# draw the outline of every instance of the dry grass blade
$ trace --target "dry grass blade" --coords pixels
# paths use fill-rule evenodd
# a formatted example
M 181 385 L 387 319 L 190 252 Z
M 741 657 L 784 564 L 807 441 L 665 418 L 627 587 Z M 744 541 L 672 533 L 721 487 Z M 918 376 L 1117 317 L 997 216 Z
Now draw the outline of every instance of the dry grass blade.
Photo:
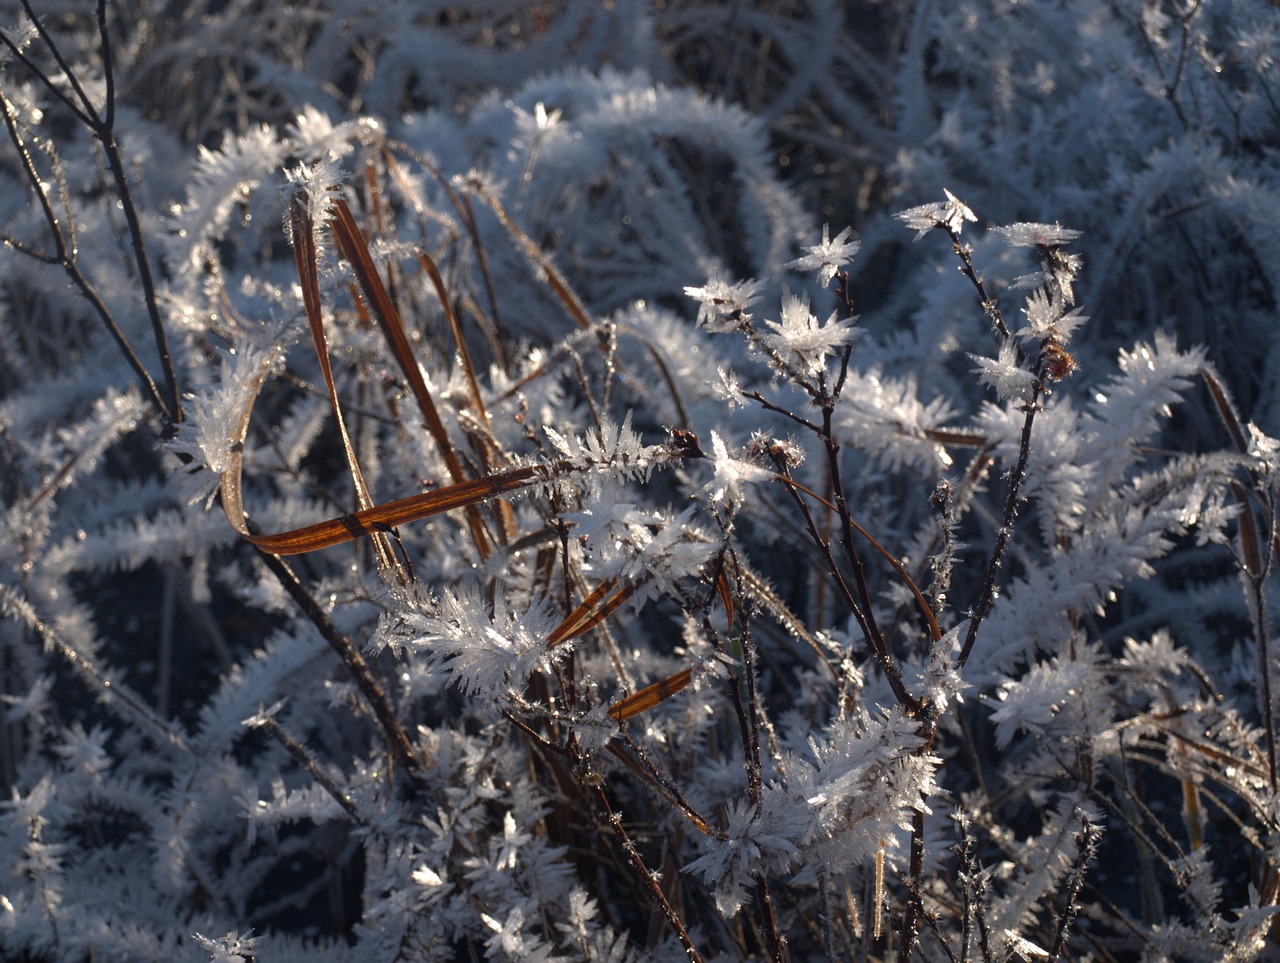
M 1203 818 L 1199 798 L 1199 791 L 1194 780 L 1185 778 L 1180 781 L 1183 797 L 1184 823 L 1188 836 L 1190 850 L 1199 850 L 1204 844 L 1202 829 Z
M 494 213 L 525 256 L 537 269 L 541 277 L 556 295 L 575 322 L 583 329 L 590 329 L 593 325 L 585 307 L 564 278 L 537 244 L 514 222 L 497 197 L 481 186 L 473 185 L 478 195 Z
M 777 594 L 767 581 L 740 560 L 738 566 L 738 579 L 744 594 L 761 606 L 788 632 L 805 643 L 815 654 L 831 675 L 838 687 L 841 683 L 841 674 L 832 662 L 829 653 L 819 640 Z
M 332 205 L 331 228 L 340 252 L 352 267 L 361 290 L 372 311 L 395 358 L 413 393 L 428 429 L 436 443 L 453 483 L 462 483 L 467 476 L 421 373 L 404 328 L 403 321 L 377 270 L 367 244 L 345 199 L 337 198 Z M 468 506 L 468 525 L 481 558 L 487 558 L 490 553 L 489 542 L 482 519 L 474 506 Z
M 1245 488 L 1237 482 L 1232 481 L 1231 488 L 1240 511 L 1238 525 L 1240 560 L 1246 574 L 1250 579 L 1258 579 L 1263 576 L 1265 563 L 1258 533 L 1258 525 Z
M 404 322 L 379 274 L 366 241 L 346 200 L 339 197 L 332 206 L 333 215 L 332 226 L 334 239 L 343 257 L 355 272 L 357 281 L 399 366 L 411 390 L 428 429 L 444 460 L 444 465 L 454 483 L 461 483 L 467 476 L 442 419 L 420 370 L 404 329 Z M 489 558 L 489 537 L 485 532 L 484 521 L 473 505 L 467 510 L 467 525 L 481 558 Z
M 419 249 L 416 253 L 416 258 L 432 282 L 454 339 L 457 357 L 462 366 L 472 404 L 486 429 L 490 426 L 489 414 L 485 405 L 470 350 L 465 339 L 461 324 L 448 293 L 443 276 L 435 262 L 426 251 Z M 500 501 L 494 506 L 500 522 L 500 532 L 505 544 L 515 537 L 516 528 L 514 514 L 509 504 Z M 478 447 L 484 470 L 489 471 L 492 466 L 489 457 L 489 446 L 483 445 Z
M 480 417 L 488 424 L 489 418 L 483 400 L 474 366 L 463 333 L 460 322 L 454 309 L 441 273 L 433 259 L 424 251 L 420 249 L 416 252 L 416 258 L 432 282 L 454 339 L 458 357 L 462 365 L 472 403 Z
M 272 373 L 272 366 L 265 362 L 250 384 L 243 407 L 236 413 L 226 465 L 221 473 L 221 502 L 228 521 L 240 535 L 264 551 L 279 555 L 298 554 L 334 546 L 441 513 L 475 505 L 494 496 L 517 491 L 536 483 L 559 465 L 548 468 L 525 466 L 374 506 L 349 515 L 278 534 L 261 534 L 250 530 L 243 504 L 242 481 L 243 449 L 254 404 L 262 386 Z
M 1228 431 L 1237 450 L 1245 454 L 1249 449 L 1247 435 L 1232 401 L 1226 389 L 1211 367 L 1202 367 L 1200 372 L 1223 422 Z
M 646 759 L 631 752 L 632 743 L 621 741 L 627 737 L 624 733 L 622 739 L 615 738 L 608 743 L 608 751 L 632 773 L 649 786 L 683 814 L 702 834 L 721 840 L 727 839 L 726 833 L 714 827 L 675 790 L 649 762 L 646 766 Z
M 725 572 L 721 571 L 718 575 L 716 581 L 716 589 L 725 611 L 728 626 L 731 631 L 734 624 L 735 614 L 735 607 L 729 582 Z
M 467 228 L 483 279 L 489 310 L 490 327 L 486 330 L 489 345 L 500 368 L 510 374 L 510 360 L 507 355 L 506 344 L 508 340 L 503 334 L 496 293 L 486 252 L 469 198 L 457 191 L 446 176 L 425 156 L 413 150 L 403 143 L 396 143 L 396 150 L 413 159 L 434 178 L 449 199 L 460 220 Z M 409 183 L 410 179 L 389 146 L 384 146 L 382 155 L 388 171 L 394 179 L 402 183 Z
M 346 427 L 332 372 L 323 320 L 313 222 L 308 209 L 308 197 L 304 191 L 291 195 L 289 206 L 290 225 L 297 271 L 303 294 L 304 306 L 313 342 L 322 371 L 355 490 L 356 508 L 361 511 L 371 508 L 373 504 Z M 408 581 L 408 574 L 397 559 L 386 534 L 378 532 L 373 539 L 380 570 L 393 571 L 402 583 Z
M 635 693 L 613 704 L 609 710 L 609 715 L 619 722 L 623 722 L 655 707 L 684 689 L 689 685 L 692 679 L 692 668 L 686 668 Z
M 387 532 L 390 528 L 454 510 L 476 506 L 490 498 L 522 489 L 541 480 L 542 472 L 538 467 L 527 466 L 377 505 L 365 510 L 280 534 L 268 535 L 254 535 L 242 532 L 248 540 L 263 550 L 280 555 L 300 554 L 338 545 L 359 538 Z
M 1241 454 L 1247 454 L 1251 446 L 1245 429 L 1229 393 L 1212 368 L 1204 366 L 1200 373 L 1205 382 L 1234 445 Z M 1239 484 L 1232 484 L 1233 492 L 1244 513 L 1250 516 L 1248 520 L 1251 533 L 1247 535 L 1244 531 L 1246 518 L 1242 517 L 1241 522 L 1242 549 L 1249 572 L 1257 576 L 1263 574 L 1265 561 L 1256 534 L 1257 529 L 1252 518 L 1252 511 L 1247 503 L 1244 489 Z M 1272 557 L 1280 559 L 1280 532 L 1272 532 L 1270 549 Z M 1250 542 L 1245 543 L 1246 536 Z
M 871 534 L 850 517 L 849 524 L 870 543 L 875 550 L 887 561 L 902 580 L 912 594 L 927 624 L 932 642 L 937 643 L 941 638 L 941 632 L 932 609 L 904 565 L 877 541 Z
M 922 432 L 925 437 L 938 443 L 960 447 L 969 447 L 984 448 L 990 443 L 986 436 L 978 433 L 946 429 L 923 428 Z
M 1249 602 L 1256 655 L 1257 677 L 1267 751 L 1270 784 L 1273 790 L 1280 788 L 1280 764 L 1278 756 L 1271 681 L 1273 658 L 1265 617 L 1266 612 L 1264 585 L 1272 556 L 1263 554 L 1258 524 L 1246 491 L 1240 483 L 1233 480 L 1230 484 L 1240 510 L 1238 525 L 1241 570 Z
M 690 422 L 689 416 L 678 384 L 660 348 L 640 329 L 634 326 L 618 323 L 617 330 L 621 333 L 625 333 L 642 345 L 650 357 L 660 376 L 665 383 L 670 400 L 675 408 L 679 426 L 688 426 Z
M 634 586 L 627 585 L 617 589 L 617 579 L 607 579 L 599 585 L 580 603 L 548 637 L 547 646 L 551 648 L 561 643 L 581 636 L 604 620 L 621 606 L 634 593 Z
M 502 325 L 495 288 L 489 265 L 487 252 L 481 239 L 473 208 L 468 197 L 464 195 L 460 200 L 459 212 L 466 226 L 477 258 L 487 297 L 493 327 L 497 333 L 502 333 Z M 496 356 L 503 370 L 510 370 L 503 339 L 494 337 Z M 455 207 L 459 204 L 456 193 L 446 182 L 446 188 L 454 199 Z

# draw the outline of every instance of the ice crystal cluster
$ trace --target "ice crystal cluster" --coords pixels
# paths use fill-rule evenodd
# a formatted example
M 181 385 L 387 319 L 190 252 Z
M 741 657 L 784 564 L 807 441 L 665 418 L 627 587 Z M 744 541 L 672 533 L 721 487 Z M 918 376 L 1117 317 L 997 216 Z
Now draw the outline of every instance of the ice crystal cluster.
M 1279 437 L 1280 11 L 1268 0 L 809 0 L 805 3 L 209 0 L 180 4 L 2 0 L 0 41 L 0 957 L 27 961 L 428 961 L 1259 960 L 1280 957 L 1280 771 L 1276 743 Z

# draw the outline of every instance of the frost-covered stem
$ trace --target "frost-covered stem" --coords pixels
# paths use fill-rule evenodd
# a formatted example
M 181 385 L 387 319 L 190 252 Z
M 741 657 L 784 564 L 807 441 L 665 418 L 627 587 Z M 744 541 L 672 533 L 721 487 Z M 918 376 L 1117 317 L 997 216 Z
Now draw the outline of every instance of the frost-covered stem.
M 747 777 L 748 799 L 757 810 L 763 798 L 763 777 L 759 746 L 759 734 L 756 717 L 758 705 L 754 682 L 754 668 L 748 631 L 743 617 L 743 659 L 748 691 L 748 703 L 744 707 L 737 679 L 730 675 L 729 682 L 730 696 L 738 718 L 744 753 L 744 766 Z M 783 945 L 777 931 L 777 924 L 765 877 L 756 872 L 757 887 L 761 895 L 762 917 L 769 951 L 776 963 L 783 962 Z
M 858 600 L 853 594 L 833 555 L 828 540 L 823 538 L 798 488 L 791 480 L 788 466 L 775 462 L 783 481 L 805 520 L 810 538 L 822 553 L 828 571 L 862 631 L 869 648 L 901 704 L 905 706 L 918 706 L 917 702 L 910 696 L 901 680 L 901 673 L 891 656 L 877 648 L 871 628 Z
M 614 812 L 601 786 L 591 786 L 590 790 L 593 794 L 610 827 L 618 839 L 637 874 L 658 902 L 665 916 L 675 932 L 689 959 L 695 963 L 703 963 L 703 958 L 693 943 L 681 919 L 667 898 L 655 875 L 646 865 L 638 849 L 630 838 L 622 824 L 621 816 Z
M 948 229 L 953 250 L 961 262 L 963 274 L 969 279 L 977 291 L 984 312 L 991 321 L 997 332 L 1006 340 L 1012 337 L 996 300 L 989 295 L 981 277 L 977 272 L 972 260 L 970 247 L 961 243 L 959 231 Z
M 1255 491 L 1264 502 L 1266 523 L 1260 526 L 1256 520 L 1249 494 L 1242 484 L 1232 480 L 1230 486 L 1240 512 L 1238 523 L 1239 557 L 1237 561 L 1254 635 L 1259 691 L 1258 695 L 1267 745 L 1269 784 L 1274 792 L 1278 784 L 1276 740 L 1266 613 L 1265 581 L 1272 567 L 1280 557 L 1280 535 L 1277 531 L 1276 507 L 1268 485 L 1254 472 Z M 1249 454 L 1250 444 L 1244 427 L 1229 394 L 1212 367 L 1206 366 L 1200 372 L 1236 449 L 1243 455 Z
M 23 0 L 22 5 L 27 16 L 76 96 L 75 100 L 65 93 L 4 33 L 0 36 L 14 58 L 74 114 L 81 123 L 91 127 L 93 110 L 92 105 L 77 77 L 44 27 L 42 20 L 37 17 L 28 0 Z
M 1263 716 L 1268 760 L 1269 786 L 1275 791 L 1278 782 L 1274 711 L 1271 681 L 1271 662 L 1268 640 L 1265 589 L 1264 585 L 1270 560 L 1264 562 L 1258 526 L 1246 492 L 1239 483 L 1232 482 L 1232 489 L 1241 510 L 1238 526 L 1241 556 L 1239 567 L 1254 636 L 1256 654 L 1260 709 Z
M 1075 839 L 1078 851 L 1077 857 L 1073 864 L 1067 883 L 1066 894 L 1066 904 L 1060 916 L 1054 942 L 1050 948 L 1046 963 L 1057 963 L 1061 958 L 1066 946 L 1066 941 L 1069 928 L 1079 911 L 1078 896 L 1083 886 L 1084 876 L 1089 863 L 1094 859 L 1101 834 L 1099 828 L 1092 824 L 1085 812 L 1079 812 L 1081 828 Z
M 270 714 L 264 712 L 255 722 L 270 733 L 350 817 L 358 826 L 365 823 L 355 805 L 347 794 L 343 792 L 323 770 L 312 756 L 305 746 L 288 734 Z
M 1018 456 L 1010 475 L 1001 522 L 987 567 L 978 601 L 974 608 L 962 647 L 956 663 L 958 671 L 965 666 L 974 646 L 980 625 L 989 613 L 995 598 L 997 578 L 1015 521 L 1021 496 L 1020 492 L 1031 453 L 1031 432 L 1044 387 L 1038 378 L 1032 386 L 1032 398 L 1026 403 Z
M 1258 614 L 1254 621 L 1255 646 L 1257 654 L 1260 695 L 1262 706 L 1268 762 L 1269 786 L 1274 791 L 1278 788 L 1277 754 L 1274 712 L 1271 679 L 1271 662 L 1266 627 L 1266 605 L 1261 578 L 1248 577 L 1249 588 L 1253 595 L 1252 607 Z
M 937 913 L 925 911 L 922 906 L 921 913 L 924 920 L 935 937 L 938 944 L 952 963 L 960 963 L 939 924 Z
M 38 882 L 42 909 L 50 930 L 52 947 L 56 949 L 62 944 L 59 927 L 57 910 L 61 902 L 55 894 L 51 893 L 43 871 L 47 866 L 37 864 L 25 870 L 24 876 Z M 44 848 L 43 830 L 44 819 L 36 816 L 27 823 L 27 839 L 37 847 Z
M 754 644 L 745 608 L 741 604 L 738 608 L 742 643 L 744 671 L 748 699 L 746 709 L 747 734 L 750 740 L 743 746 L 750 761 L 748 772 L 749 791 L 753 804 L 759 804 L 763 795 L 763 776 L 758 719 L 758 714 L 761 710 L 755 683 Z
M 641 744 L 635 742 L 626 731 L 621 731 L 617 737 L 608 743 L 609 752 L 631 771 L 643 778 L 669 804 L 679 809 L 700 832 L 712 838 L 723 841 L 728 839 L 727 834 L 713 826 L 684 796 L 679 789 L 657 766 Z
M 974 609 L 957 664 L 957 668 L 963 668 L 972 651 L 980 625 L 989 612 L 995 598 L 997 577 L 1017 514 L 1021 487 L 1030 457 L 1032 427 L 1045 391 L 1044 382 L 1052 360 L 1047 348 L 1052 346 L 1047 342 L 1042 347 L 1030 398 L 1024 405 L 1025 416 L 1020 436 L 1018 458 L 1011 472 L 1002 517 L 978 602 Z M 963 271 L 977 290 L 984 311 L 991 319 L 998 332 L 1008 341 L 1013 341 L 996 302 L 987 293 L 984 285 L 973 266 L 968 248 L 960 244 L 958 234 L 952 233 L 953 248 L 962 261 Z
M 107 166 L 112 175 L 115 191 L 125 215 L 145 303 L 165 378 L 167 398 L 161 396 L 154 382 L 133 351 L 100 298 L 76 264 L 75 243 L 69 244 L 21 137 L 7 99 L 0 95 L 9 135 L 22 158 L 25 173 L 39 201 L 54 240 L 56 255 L 44 257 L 19 244 L 10 244 L 47 262 L 61 265 L 103 321 L 172 431 L 182 420 L 180 396 L 159 306 L 144 237 L 115 135 L 114 73 L 106 19 L 106 0 L 97 0 L 97 18 L 103 59 L 106 102 L 100 114 L 93 105 L 73 71 L 31 7 L 29 0 L 23 0 L 23 8 L 76 97 L 68 96 L 4 33 L 0 33 L 0 40 L 15 59 L 76 116 L 102 146 Z
M 973 934 L 974 909 L 973 902 L 973 885 L 976 875 L 975 843 L 971 831 L 968 817 L 962 815 L 960 821 L 961 842 L 959 848 L 961 867 L 959 878 L 961 889 L 961 945 L 959 963 L 969 963 Z
M 734 684 L 734 702 L 744 728 L 744 754 L 747 760 L 748 794 L 752 804 L 758 807 L 763 799 L 763 772 L 760 748 L 759 713 L 762 711 L 756 686 L 754 657 L 755 653 L 754 639 L 751 635 L 749 617 L 745 606 L 738 605 L 744 673 L 747 691 L 747 705 L 743 708 L 737 688 Z M 758 872 L 756 878 L 761 901 L 761 912 L 768 951 L 776 963 L 785 963 L 785 942 L 779 933 L 776 916 L 766 877 Z
M 786 951 L 786 941 L 778 930 L 777 919 L 772 897 L 769 891 L 767 880 L 763 873 L 756 872 L 755 876 L 761 905 L 767 949 L 774 963 L 786 963 L 789 957 Z
M 100 115 L 95 112 L 91 129 L 102 145 L 115 186 L 117 196 L 121 202 L 134 252 L 134 258 L 143 290 L 144 300 L 165 379 L 170 427 L 174 428 L 183 421 L 180 395 L 166 333 L 160 312 L 150 260 L 146 251 L 144 236 L 115 134 L 115 91 L 112 52 L 106 20 L 106 0 L 97 0 L 97 16 L 106 90 L 104 110 Z M 28 7 L 28 0 L 24 0 L 24 7 Z
M 810 421 L 790 410 L 777 405 L 769 401 L 757 390 L 744 390 L 742 393 L 743 397 L 756 401 L 765 410 L 780 414 L 788 418 L 807 430 L 811 431 L 816 435 L 821 433 L 821 427 Z
M 618 340 L 616 323 L 611 322 L 603 322 L 598 327 L 598 339 L 602 355 L 602 377 L 600 406 L 604 410 L 610 410 L 612 388 L 615 376 L 618 372 L 617 355 Z
M 822 941 L 826 963 L 837 963 L 835 940 L 835 930 L 833 924 L 834 909 L 832 902 L 832 886 L 829 872 L 824 868 L 821 873 L 819 884 L 819 894 L 821 911 L 820 922 Z
M 937 486 L 930 502 L 937 511 L 938 526 L 941 543 L 938 553 L 932 559 L 933 576 L 929 590 L 932 605 L 935 611 L 940 611 L 950 587 L 955 556 L 956 511 L 951 486 L 947 481 L 942 481 Z
M 69 240 L 54 210 L 45 186 L 35 167 L 29 151 L 18 127 L 9 99 L 0 92 L 0 108 L 3 112 L 7 132 L 21 159 L 24 173 L 35 194 L 50 232 L 54 246 L 54 254 L 44 253 L 7 236 L 3 239 L 7 245 L 37 260 L 62 268 L 102 322 L 142 384 L 144 392 L 162 415 L 167 415 L 166 405 L 154 381 L 132 348 L 94 287 L 79 268 L 74 242 Z
M 828 570 L 863 631 L 864 637 L 869 638 L 869 631 L 862 612 L 835 560 L 828 541 L 817 529 L 815 521 L 797 486 L 792 484 L 788 465 L 775 462 L 788 492 L 792 497 L 805 520 L 809 535 L 823 555 Z
M 841 541 L 854 576 L 859 598 L 864 608 L 866 619 L 866 630 L 870 633 L 868 641 L 886 664 L 891 660 L 887 645 L 875 619 L 872 599 L 865 577 L 864 567 L 856 549 L 848 507 L 845 499 L 839 464 L 839 444 L 835 442 L 831 432 L 831 411 L 824 411 L 824 423 L 823 440 L 826 450 L 834 502 L 841 525 Z M 895 665 L 892 675 L 899 674 Z
M 194 752 L 178 728 L 162 718 L 136 694 L 126 686 L 117 682 L 92 659 L 56 632 L 53 627 L 44 622 L 26 600 L 16 595 L 8 586 L 0 585 L 0 615 L 11 617 L 26 625 L 42 639 L 45 646 L 58 652 L 77 673 L 99 690 L 99 697 L 103 703 L 117 703 L 128 711 L 122 715 L 132 715 L 142 728 L 149 729 L 158 744 L 175 746 L 188 753 Z
M 865 576 L 864 567 L 856 549 L 852 520 L 845 497 L 839 458 L 840 445 L 835 439 L 832 424 L 835 396 L 829 396 L 822 406 L 823 422 L 820 438 L 825 448 L 828 470 L 836 509 L 841 526 L 841 540 L 854 575 L 859 597 L 865 612 L 864 632 L 884 674 L 900 704 L 914 716 L 921 710 L 921 702 L 908 692 L 902 680 L 901 671 L 875 619 L 873 601 Z
M 906 902 L 903 916 L 898 953 L 898 963 L 909 963 L 917 945 L 921 911 L 924 865 L 924 814 L 918 809 L 913 813 L 912 820 Z
M 292 570 L 279 556 L 259 550 L 260 558 L 342 661 L 354 681 L 371 706 L 391 755 L 402 767 L 416 786 L 422 783 L 421 767 L 408 738 L 395 714 L 385 693 L 354 644 L 336 625 L 316 600 L 305 588 Z
M 1182 83 L 1187 60 L 1192 44 L 1191 22 L 1197 16 L 1203 0 L 1195 0 L 1181 18 L 1181 36 L 1178 57 L 1172 78 L 1166 85 L 1165 94 L 1184 126 L 1189 126 L 1188 119 L 1178 99 L 1179 89 Z
M 846 317 L 851 318 L 857 317 L 858 313 L 851 289 L 849 271 L 842 270 L 837 272 L 835 279 L 835 294 L 843 309 Z M 852 355 L 853 345 L 848 343 L 840 352 L 840 370 L 833 392 L 833 396 L 838 399 L 846 382 L 849 368 L 849 362 Z

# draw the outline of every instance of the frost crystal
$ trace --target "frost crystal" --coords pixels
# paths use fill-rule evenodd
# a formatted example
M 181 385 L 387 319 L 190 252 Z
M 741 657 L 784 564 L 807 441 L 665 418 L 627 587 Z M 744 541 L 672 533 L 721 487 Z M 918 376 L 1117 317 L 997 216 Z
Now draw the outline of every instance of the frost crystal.
M 762 283 L 754 280 L 732 283 L 719 279 L 711 279 L 703 287 L 685 287 L 684 293 L 700 303 L 696 323 L 707 326 L 712 331 L 733 331 L 740 325 L 744 317 L 749 317 L 748 309 L 759 300 Z
M 451 673 L 453 681 L 465 692 L 495 699 L 511 687 L 519 688 L 527 677 L 546 659 L 553 658 L 547 647 L 547 639 L 560 621 L 549 601 L 538 602 L 527 612 L 515 612 L 502 594 L 495 597 L 491 608 L 475 585 L 443 592 L 434 612 L 410 617 L 404 629 L 408 647 L 421 652 L 430 664 Z
M 566 464 L 560 468 L 577 472 L 615 474 L 619 477 L 644 477 L 660 460 L 666 450 L 661 446 L 644 446 L 639 436 L 631 427 L 632 416 L 629 411 L 620 425 L 609 419 L 603 419 L 598 431 L 590 432 L 584 437 L 564 435 L 549 427 L 543 429 L 558 453 L 564 457 Z
M 808 294 L 794 295 L 785 290 L 782 303 L 781 318 L 779 322 L 768 321 L 765 325 L 774 332 L 764 334 L 762 340 L 787 362 L 809 377 L 816 377 L 824 371 L 826 357 L 838 348 L 853 343 L 859 332 L 853 327 L 854 319 L 837 320 L 837 313 L 833 312 L 825 323 L 820 323 L 810 310 Z
M 946 201 L 917 206 L 893 215 L 896 219 L 902 221 L 907 227 L 916 231 L 916 241 L 935 228 L 942 228 L 953 234 L 960 235 L 965 221 L 977 221 L 976 215 L 962 202 L 949 191 L 945 189 Z
M 1025 400 L 1030 398 L 1035 381 L 1034 373 L 1021 366 L 1018 362 L 1016 345 L 1011 341 L 1007 341 L 1001 345 L 998 357 L 994 359 L 973 355 L 969 355 L 979 366 L 972 371 L 979 375 L 981 381 L 994 389 L 1001 400 Z
M 1048 293 L 1043 287 L 1039 287 L 1028 296 L 1023 312 L 1028 323 L 1016 332 L 1021 339 L 1041 342 L 1051 339 L 1060 343 L 1069 341 L 1076 329 L 1089 320 L 1080 308 L 1065 311 L 1066 303 L 1061 295 Z
M 773 476 L 771 472 L 757 465 L 731 456 L 724 441 L 718 433 L 712 432 L 711 438 L 712 450 L 711 456 L 715 467 L 715 478 L 704 487 L 712 501 L 736 503 L 743 497 L 743 484 L 767 480 Z
M 730 369 L 720 365 L 716 372 L 716 379 L 710 382 L 709 386 L 716 397 L 731 410 L 746 407 L 742 395 L 743 390 L 735 373 Z
M 1259 469 L 1270 475 L 1280 474 L 1280 440 L 1265 434 L 1254 422 L 1248 422 L 1247 427 L 1249 434 L 1249 455 L 1257 461 Z
M 203 948 L 210 953 L 210 963 L 241 963 L 254 958 L 255 946 L 252 935 L 241 936 L 238 931 L 232 931 L 220 938 L 211 938 L 198 933 L 193 934 L 194 940 Z
M 1029 223 L 1017 223 L 1012 225 L 993 228 L 994 233 L 1004 238 L 1006 243 L 1012 247 L 1035 247 L 1052 248 L 1062 246 L 1080 237 L 1081 231 L 1064 228 L 1057 224 Z
M 834 277 L 839 268 L 850 262 L 861 247 L 860 241 L 847 241 L 852 233 L 852 228 L 846 228 L 833 239 L 829 239 L 829 226 L 824 223 L 822 242 L 818 245 L 805 248 L 811 253 L 787 263 L 786 267 L 796 271 L 817 271 L 821 286 L 827 286 Z
M 260 347 L 250 341 L 239 352 L 222 351 L 219 383 L 204 390 L 188 401 L 189 418 L 169 447 L 183 458 L 176 473 L 181 482 L 181 489 L 189 505 L 203 501 L 207 507 L 220 487 L 222 474 L 229 466 L 233 448 L 239 442 L 235 435 L 238 424 L 237 418 L 253 402 L 264 381 L 282 367 L 284 358 L 280 347 L 273 345 Z

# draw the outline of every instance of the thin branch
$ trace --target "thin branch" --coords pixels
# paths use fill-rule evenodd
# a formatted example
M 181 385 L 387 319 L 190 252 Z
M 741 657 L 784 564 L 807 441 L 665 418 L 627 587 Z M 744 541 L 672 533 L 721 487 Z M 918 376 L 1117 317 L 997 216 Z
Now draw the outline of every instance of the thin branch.
M 161 314 L 149 256 L 139 218 L 115 132 L 115 89 L 113 59 L 106 21 L 106 0 L 97 1 L 97 20 L 105 74 L 106 102 L 101 112 L 95 107 L 57 44 L 34 13 L 29 0 L 22 0 L 23 8 L 75 96 L 68 95 L 18 47 L 8 34 L 0 33 L 0 41 L 21 64 L 88 129 L 101 146 L 118 200 L 125 216 L 135 264 L 164 377 L 165 389 L 163 397 L 82 273 L 75 266 L 76 250 L 67 242 L 23 143 L 7 98 L 3 98 L 6 128 L 19 152 L 58 249 L 58 260 L 101 318 L 168 423 L 168 431 L 173 432 L 183 419 L 179 389 Z
M 594 796 L 609 826 L 619 841 L 638 878 L 642 880 L 659 905 L 665 917 L 675 932 L 691 963 L 704 963 L 704 959 L 692 941 L 683 922 L 663 891 L 656 876 L 645 864 L 643 857 L 623 826 L 620 814 L 614 812 L 602 787 L 588 783 L 588 789 Z
M 259 556 L 281 585 L 338 655 L 373 710 L 390 753 L 417 786 L 423 783 L 422 766 L 386 695 L 353 642 L 336 625 L 316 600 L 306 589 L 292 570 L 279 556 L 259 549 Z
M 272 715 L 263 713 L 253 720 L 253 724 L 267 730 L 350 817 L 358 825 L 365 825 L 366 821 L 361 816 L 350 796 L 343 792 L 312 756 L 305 746 L 283 729 Z
M 74 246 L 70 244 L 25 142 L 10 100 L 0 91 L 0 107 L 7 132 L 21 159 L 24 173 L 39 203 L 55 247 L 55 252 L 51 255 L 6 238 L 7 245 L 42 262 L 61 266 L 72 282 L 102 322 L 142 384 L 143 391 L 162 416 L 168 416 L 167 406 L 150 374 L 140 360 L 97 291 L 79 267 Z
M 1021 499 L 1021 487 L 1025 478 L 1031 452 L 1031 433 L 1043 387 L 1038 380 L 1033 387 L 1032 400 L 1026 405 L 1023 425 L 1021 431 L 1018 458 L 1010 473 L 1001 522 L 987 567 L 978 601 L 974 608 L 956 665 L 958 670 L 963 668 L 971 655 L 981 624 L 991 610 L 996 594 L 996 582 L 1012 532 Z
M 1060 915 L 1054 941 L 1047 956 L 1047 963 L 1056 963 L 1061 959 L 1066 947 L 1066 941 L 1069 928 L 1080 910 L 1078 899 L 1088 865 L 1096 855 L 1098 843 L 1101 837 L 1101 830 L 1091 822 L 1085 812 L 1079 812 L 1081 828 L 1075 839 L 1078 849 L 1077 859 L 1073 863 L 1066 886 L 1066 903 Z

